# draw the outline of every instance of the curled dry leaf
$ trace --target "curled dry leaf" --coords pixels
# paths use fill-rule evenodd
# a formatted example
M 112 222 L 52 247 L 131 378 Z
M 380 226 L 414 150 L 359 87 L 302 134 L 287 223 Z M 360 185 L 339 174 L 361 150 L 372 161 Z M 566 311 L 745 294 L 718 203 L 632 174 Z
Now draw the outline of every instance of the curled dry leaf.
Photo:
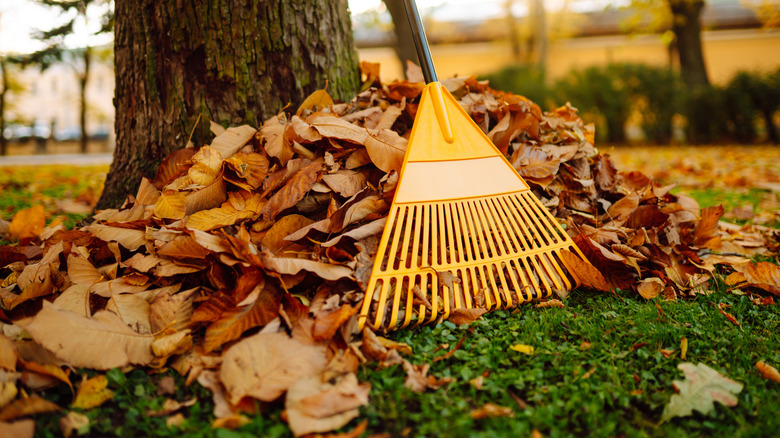
M 237 404 L 244 397 L 248 396 L 264 401 L 274 401 L 302 378 L 319 375 L 327 363 L 327 346 L 320 344 L 309 344 L 303 343 L 285 333 L 266 333 L 262 332 L 242 340 L 234 345 L 224 354 L 219 376 L 226 389 L 230 403 Z
M 215 137 L 210 146 L 214 151 L 218 153 L 221 158 L 225 159 L 232 156 L 248 142 L 251 140 L 257 131 L 256 129 L 248 125 L 243 125 L 241 126 L 228 128 L 223 132 Z
M 641 281 L 638 285 L 637 288 L 638 293 L 643 297 L 648 300 L 656 297 L 664 290 L 665 286 L 664 282 L 659 278 L 653 277 Z
M 367 404 L 370 384 L 359 384 L 357 378 L 352 372 L 337 379 L 335 383 L 328 381 L 323 382 L 321 376 L 313 376 L 304 378 L 292 385 L 287 393 L 285 404 L 288 423 L 294 435 L 298 436 L 320 432 L 326 432 L 340 428 L 359 415 L 359 408 Z
M 751 286 L 757 287 L 776 295 L 780 295 L 780 266 L 774 264 L 769 262 L 759 262 L 755 264 L 743 264 L 735 267 L 738 271 L 744 275 L 745 281 Z

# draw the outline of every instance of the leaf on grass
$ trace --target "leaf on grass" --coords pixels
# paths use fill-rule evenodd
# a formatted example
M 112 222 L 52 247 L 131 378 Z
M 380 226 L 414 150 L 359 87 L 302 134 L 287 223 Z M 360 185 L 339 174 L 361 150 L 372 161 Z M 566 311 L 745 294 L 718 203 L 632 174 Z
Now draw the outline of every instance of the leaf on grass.
M 34 238 L 40 235 L 45 225 L 45 213 L 43 205 L 35 205 L 35 206 L 17 211 L 10 223 L 8 231 L 12 237 L 20 240 Z
M 637 286 L 637 290 L 640 295 L 646 299 L 649 300 L 656 297 L 664 290 L 665 284 L 661 279 L 656 277 L 652 277 L 641 281 Z
M 108 378 L 104 375 L 98 375 L 82 382 L 78 389 L 75 400 L 71 408 L 88 410 L 97 407 L 114 398 L 114 393 L 108 389 Z
M 470 416 L 474 419 L 480 420 L 478 419 L 501 417 L 510 417 L 514 415 L 513 409 L 509 407 L 500 406 L 490 402 L 489 402 L 484 405 L 478 409 L 471 411 Z
M 756 368 L 757 368 L 764 378 L 768 379 L 780 384 L 780 372 L 774 367 L 762 361 L 758 361 L 756 364 Z
M 59 427 L 62 434 L 65 438 L 71 437 L 77 431 L 82 428 L 86 428 L 90 423 L 90 418 L 79 412 L 72 411 L 59 419 Z
M 317 375 L 324 369 L 327 362 L 327 346 L 319 344 L 312 345 L 300 342 L 284 333 L 266 333 L 262 332 L 242 340 L 234 345 L 224 354 L 219 376 L 227 391 L 229 401 L 235 405 L 247 396 L 270 402 L 282 395 L 289 387 L 302 378 Z
M 561 257 L 568 268 L 568 272 L 572 275 L 579 284 L 601 291 L 610 291 L 611 289 L 602 273 L 596 268 L 588 262 L 583 260 L 577 255 L 566 249 L 562 249 L 560 252 Z
M 680 392 L 673 395 L 665 408 L 661 419 L 662 423 L 676 416 L 687 416 L 693 414 L 693 409 L 707 415 L 713 409 L 715 400 L 728 407 L 736 406 L 738 402 L 736 395 L 742 391 L 743 385 L 725 377 L 705 364 L 680 363 L 677 367 L 685 373 L 685 380 L 672 382 Z
M 780 295 L 780 266 L 774 264 L 769 262 L 759 262 L 755 264 L 752 263 L 735 266 L 736 270 L 744 275 L 748 285 L 760 288 L 776 295 Z
M 368 399 L 370 384 L 359 384 L 358 379 L 353 373 L 349 373 L 334 382 L 330 381 L 323 382 L 321 376 L 308 376 L 298 381 L 290 387 L 285 400 L 285 407 L 289 426 L 295 436 L 326 432 L 341 428 L 359 415 L 359 408 L 368 404 Z
M 145 365 L 151 362 L 153 358 L 150 347 L 154 337 L 150 335 L 141 335 L 133 331 L 114 313 L 103 311 L 97 312 L 93 318 L 86 318 L 65 310 L 57 309 L 45 302 L 43 308 L 30 320 L 17 323 L 38 343 L 72 366 L 104 370 L 116 367 L 122 367 L 130 364 Z
M 447 320 L 457 325 L 469 324 L 479 319 L 487 310 L 483 308 L 456 308 L 458 309 L 453 309 Z
M 184 193 L 170 190 L 165 190 L 158 198 L 154 205 L 154 213 L 158 218 L 167 219 L 180 219 L 184 217 L 186 212 L 186 198 Z
M 532 355 L 534 352 L 534 347 L 529 345 L 521 344 L 517 344 L 510 346 L 510 349 L 516 351 L 526 354 Z
M 61 409 L 59 406 L 36 395 L 33 395 L 28 397 L 19 398 L 13 401 L 2 409 L 0 412 L 0 421 L 8 421 L 27 416 L 43 413 L 56 411 Z

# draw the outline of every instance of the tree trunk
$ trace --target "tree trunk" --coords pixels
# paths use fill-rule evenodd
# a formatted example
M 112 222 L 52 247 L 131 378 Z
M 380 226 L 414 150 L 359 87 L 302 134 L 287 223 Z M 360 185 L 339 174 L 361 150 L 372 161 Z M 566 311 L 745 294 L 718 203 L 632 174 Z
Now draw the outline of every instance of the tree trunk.
M 706 0 L 667 0 L 672 13 L 672 30 L 676 37 L 675 45 L 679 60 L 681 73 L 687 85 L 691 87 L 709 85 L 709 81 L 703 55 L 701 36 L 701 14 Z
M 0 155 L 4 156 L 7 155 L 7 140 L 4 135 L 5 125 L 5 100 L 8 90 L 9 81 L 7 71 L 7 64 L 4 57 L 0 57 L 0 72 L 2 80 L 0 94 Z
M 358 89 L 360 80 L 346 0 L 121 0 L 116 2 L 115 18 L 116 108 L 116 149 L 98 209 L 119 205 L 128 194 L 135 191 L 142 176 L 153 177 L 161 160 L 172 151 L 184 147 L 191 131 L 196 146 L 210 142 L 209 120 L 228 126 L 247 124 L 257 127 L 288 104 L 294 110 L 308 94 L 327 85 L 328 92 L 336 99 L 349 100 Z
M 406 70 L 407 60 L 420 65 L 410 26 L 402 0 L 383 0 L 392 18 L 394 26 L 394 33 L 396 40 L 394 47 L 405 75 Z
M 534 46 L 535 62 L 540 71 L 545 71 L 547 65 L 548 49 L 548 42 L 546 18 L 546 14 L 543 0 L 533 0 L 532 4 L 533 24 L 533 32 Z
M 79 83 L 80 87 L 79 91 L 80 95 L 79 107 L 80 115 L 80 126 L 81 134 L 80 145 L 81 153 L 87 153 L 88 135 L 86 127 L 87 111 L 87 106 L 86 89 L 90 71 L 91 51 L 91 47 L 86 47 L 82 55 L 84 64 L 83 71 L 79 76 Z

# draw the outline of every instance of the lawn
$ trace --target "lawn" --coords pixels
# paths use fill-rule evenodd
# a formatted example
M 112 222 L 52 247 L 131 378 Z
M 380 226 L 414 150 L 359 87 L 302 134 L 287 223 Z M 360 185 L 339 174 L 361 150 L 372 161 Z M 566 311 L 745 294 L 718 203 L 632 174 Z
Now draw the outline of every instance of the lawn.
M 755 366 L 758 360 L 780 368 L 780 307 L 756 299 L 767 295 L 727 287 L 724 273 L 716 273 L 707 291 L 687 300 L 645 299 L 636 294 L 618 290 L 615 294 L 578 289 L 565 298 L 565 307 L 537 307 L 532 304 L 514 310 L 489 313 L 469 325 L 457 326 L 450 322 L 391 333 L 387 337 L 412 348 L 404 357 L 414 365 L 430 364 L 429 373 L 442 387 L 417 394 L 404 386 L 407 374 L 401 365 L 384 368 L 374 361 L 360 366 L 359 380 L 371 382 L 370 403 L 361 409 L 361 415 L 342 429 L 378 436 L 551 436 L 771 436 L 780 426 L 780 384 L 764 378 Z M 259 413 L 237 430 L 211 429 L 213 403 L 208 391 L 196 383 L 185 387 L 183 378 L 170 369 L 157 372 L 113 369 L 107 373 L 108 387 L 116 396 L 98 408 L 82 411 L 91 421 L 77 432 L 95 436 L 291 436 L 283 418 L 283 403 L 257 404 Z M 691 194 L 703 207 L 723 202 L 728 220 L 778 227 L 778 162 L 768 159 L 773 149 L 761 148 L 685 149 L 683 154 L 669 147 L 610 151 L 621 169 L 642 169 L 664 183 L 680 182 L 676 190 Z M 0 213 L 8 221 L 17 210 L 36 204 L 44 204 L 49 222 L 59 217 L 72 227 L 87 214 L 77 208 L 94 204 L 107 168 L 53 167 L 0 169 Z M 744 386 L 734 408 L 716 404 L 712 413 L 673 418 L 659 425 L 664 408 L 675 393 L 674 382 L 684 380 L 678 363 L 704 364 Z M 37 436 L 60 436 L 61 412 L 34 416 Z M 61 385 L 42 391 L 43 398 L 68 407 L 74 398 L 68 386 Z M 183 403 L 197 397 L 197 403 L 170 411 L 169 398 Z M 76 369 L 69 379 L 75 383 L 95 372 Z

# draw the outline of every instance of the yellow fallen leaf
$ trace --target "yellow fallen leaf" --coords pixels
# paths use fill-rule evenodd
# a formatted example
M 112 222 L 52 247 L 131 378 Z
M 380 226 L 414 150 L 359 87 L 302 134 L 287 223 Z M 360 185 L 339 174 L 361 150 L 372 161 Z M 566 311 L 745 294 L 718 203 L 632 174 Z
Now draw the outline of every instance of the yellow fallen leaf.
M 166 189 L 156 201 L 154 205 L 154 213 L 158 218 L 167 219 L 181 219 L 185 216 L 186 210 L 186 197 L 184 193 Z
M 9 226 L 9 233 L 17 239 L 34 238 L 41 234 L 45 225 L 45 213 L 43 205 L 36 205 L 32 207 L 18 211 L 14 216 Z
M 114 393 L 107 388 L 108 382 L 106 375 L 99 375 L 81 383 L 77 392 L 76 398 L 72 405 L 73 408 L 88 410 L 101 405 L 105 402 L 110 400 L 114 397 Z
M 765 378 L 771 380 L 775 382 L 780 383 L 780 373 L 777 369 L 772 366 L 767 364 L 762 361 L 758 361 L 756 364 L 756 367 L 761 373 Z
M 530 355 L 534 353 L 534 347 L 529 345 L 519 344 L 515 344 L 510 347 L 510 349 L 516 351 Z
M 681 350 L 681 354 L 680 358 L 683 360 L 687 359 L 686 358 L 688 346 L 688 341 L 686 337 L 682 337 L 680 344 Z

